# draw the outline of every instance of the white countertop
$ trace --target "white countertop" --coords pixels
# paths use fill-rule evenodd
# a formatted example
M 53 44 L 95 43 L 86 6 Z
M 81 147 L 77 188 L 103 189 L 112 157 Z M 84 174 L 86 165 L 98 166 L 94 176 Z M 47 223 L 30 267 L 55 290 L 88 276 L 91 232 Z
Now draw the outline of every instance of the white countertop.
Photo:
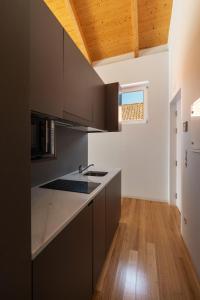
M 78 193 L 65 191 L 61 191 L 41 188 L 38 186 L 31 189 L 31 211 L 32 241 L 32 260 L 56 237 L 71 220 L 75 218 L 80 211 L 103 189 L 116 174 L 120 172 L 120 169 L 115 169 L 111 170 L 107 169 L 102 169 L 98 168 L 98 171 L 105 171 L 109 173 L 103 177 L 85 176 L 82 175 L 77 172 L 71 173 L 61 177 L 58 179 L 63 179 L 85 181 L 96 182 L 100 184 L 94 191 L 89 194 Z M 89 171 L 95 171 L 95 168 L 90 168 Z M 56 178 L 50 181 L 52 181 L 58 178 Z

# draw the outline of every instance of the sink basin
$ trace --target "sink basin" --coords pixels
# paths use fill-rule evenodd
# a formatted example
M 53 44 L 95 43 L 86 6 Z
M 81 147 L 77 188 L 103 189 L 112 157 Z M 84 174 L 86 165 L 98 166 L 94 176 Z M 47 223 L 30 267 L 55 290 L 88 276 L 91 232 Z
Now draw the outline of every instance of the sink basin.
M 83 175 L 86 176 L 91 176 L 102 177 L 108 174 L 108 172 L 96 171 L 89 171 Z

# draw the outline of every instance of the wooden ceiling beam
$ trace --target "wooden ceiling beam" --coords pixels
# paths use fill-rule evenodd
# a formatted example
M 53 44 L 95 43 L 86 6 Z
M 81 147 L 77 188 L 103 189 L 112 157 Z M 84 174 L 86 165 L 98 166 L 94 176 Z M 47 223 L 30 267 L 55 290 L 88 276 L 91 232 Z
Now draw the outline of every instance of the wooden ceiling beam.
M 76 27 L 77 32 L 79 32 L 79 35 L 83 45 L 84 45 L 86 53 L 87 53 L 88 60 L 91 64 L 92 62 L 91 57 L 89 51 L 84 34 L 81 27 L 78 15 L 77 14 L 75 6 L 73 0 L 65 0 L 66 7 L 70 14 L 71 14 L 71 18 L 73 19 L 75 27 Z
M 171 0 L 149 0 L 151 1 L 143 0 L 138 0 L 138 13 L 139 35 L 139 45 L 140 49 L 150 48 L 153 47 L 165 44 L 168 42 L 168 37 L 170 21 L 173 1 Z
M 91 57 L 82 31 L 80 26 L 78 17 L 75 10 L 73 2 L 70 0 L 44 0 L 44 1 L 55 16 L 69 35 L 80 50 L 89 62 L 91 63 Z
M 133 48 L 133 35 L 131 21 L 131 0 L 73 0 L 80 22 L 81 26 L 89 48 L 93 62 L 101 60 L 131 52 Z
M 70 36 L 74 42 L 89 62 L 93 62 L 112 57 L 123 55 L 127 53 L 132 53 L 136 58 L 139 54 L 139 50 L 153 47 L 167 43 L 172 4 L 172 0 L 84 0 L 44 0 Z
M 133 51 L 135 55 L 135 57 L 138 57 L 139 53 L 139 39 L 138 22 L 138 0 L 131 0 L 131 16 L 132 22 L 133 40 Z

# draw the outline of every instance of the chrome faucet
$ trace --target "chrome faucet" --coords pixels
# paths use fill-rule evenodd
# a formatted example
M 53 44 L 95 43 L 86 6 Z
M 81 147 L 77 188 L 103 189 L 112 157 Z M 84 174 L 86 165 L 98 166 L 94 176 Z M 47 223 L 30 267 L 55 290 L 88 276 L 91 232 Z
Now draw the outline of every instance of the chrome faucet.
M 88 165 L 87 167 L 83 168 L 81 164 L 78 168 L 78 170 L 80 174 L 84 171 L 88 169 L 90 167 L 95 165 L 93 164 Z

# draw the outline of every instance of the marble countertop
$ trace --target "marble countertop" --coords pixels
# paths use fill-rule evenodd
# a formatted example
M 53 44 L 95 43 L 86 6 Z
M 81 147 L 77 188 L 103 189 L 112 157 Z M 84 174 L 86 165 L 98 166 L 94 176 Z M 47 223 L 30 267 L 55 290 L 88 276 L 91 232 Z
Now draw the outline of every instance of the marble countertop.
M 85 176 L 76 172 L 71 173 L 61 177 L 59 179 L 64 179 L 82 181 L 86 181 L 95 182 L 100 184 L 94 191 L 89 194 L 78 193 L 65 191 L 60 191 L 40 188 L 39 186 L 35 187 L 31 189 L 31 217 L 32 235 L 31 233 L 32 241 L 32 260 L 56 237 L 78 214 L 84 207 L 88 205 L 91 200 L 103 189 L 116 174 L 120 172 L 120 169 L 111 169 L 113 170 L 98 168 L 90 168 L 89 171 L 95 171 L 95 170 L 108 172 L 108 174 L 103 177 Z M 56 178 L 52 180 L 58 179 Z

